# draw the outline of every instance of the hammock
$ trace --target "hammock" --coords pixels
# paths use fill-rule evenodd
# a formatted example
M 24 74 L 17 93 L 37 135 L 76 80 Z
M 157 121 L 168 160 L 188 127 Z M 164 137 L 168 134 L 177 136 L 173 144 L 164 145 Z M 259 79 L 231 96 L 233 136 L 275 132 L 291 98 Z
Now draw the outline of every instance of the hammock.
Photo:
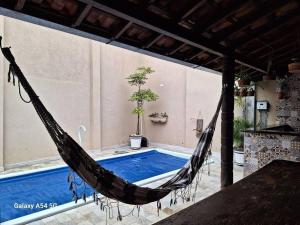
M 16 82 L 15 77 L 17 77 L 20 97 L 27 103 L 31 102 L 55 144 L 61 157 L 65 162 L 81 179 L 92 187 L 94 191 L 100 193 L 109 198 L 125 203 L 135 205 L 141 205 L 160 200 L 172 191 L 184 188 L 191 184 L 197 173 L 203 164 L 209 150 L 214 132 L 219 112 L 222 104 L 223 94 L 221 96 L 215 113 L 210 123 L 201 136 L 194 152 L 190 159 L 180 171 L 164 184 L 156 188 L 141 187 L 128 182 L 102 167 L 85 152 L 83 148 L 70 137 L 59 125 L 45 107 L 35 92 L 30 85 L 17 64 L 9 48 L 3 48 L 1 42 L 2 38 L 0 35 L 0 45 L 2 53 L 9 62 L 8 83 L 12 78 L 14 86 Z M 25 101 L 21 94 L 21 84 L 24 89 L 30 98 L 30 101 Z M 70 187 L 75 197 L 75 202 L 79 198 L 73 187 L 72 178 L 68 178 L 71 184 Z M 82 198 L 85 200 L 85 193 Z

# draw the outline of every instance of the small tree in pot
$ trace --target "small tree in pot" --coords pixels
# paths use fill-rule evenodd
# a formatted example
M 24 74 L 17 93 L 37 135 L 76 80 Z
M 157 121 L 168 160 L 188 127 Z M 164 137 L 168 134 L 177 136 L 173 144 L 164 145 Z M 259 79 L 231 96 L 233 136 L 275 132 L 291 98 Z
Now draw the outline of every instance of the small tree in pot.
M 150 102 L 155 101 L 159 98 L 157 94 L 155 94 L 152 90 L 148 89 L 143 89 L 142 86 L 146 84 L 146 82 L 148 79 L 148 75 L 154 72 L 151 67 L 138 67 L 135 72 L 128 77 L 127 76 L 128 82 L 131 86 L 135 86 L 139 89 L 131 95 L 129 99 L 129 101 L 136 102 L 136 106 L 133 110 L 132 113 L 136 114 L 137 116 L 137 125 L 136 132 L 135 134 L 130 136 L 131 147 L 134 149 L 139 149 L 141 146 L 141 138 L 142 140 L 141 131 L 141 122 L 140 124 L 141 117 L 144 113 L 144 111 L 143 106 L 145 101 Z
M 242 166 L 244 162 L 244 151 L 243 147 L 244 143 L 244 138 L 243 131 L 251 127 L 251 125 L 246 119 L 240 118 L 235 118 L 233 122 L 234 124 L 233 134 L 234 152 L 234 160 L 236 164 Z

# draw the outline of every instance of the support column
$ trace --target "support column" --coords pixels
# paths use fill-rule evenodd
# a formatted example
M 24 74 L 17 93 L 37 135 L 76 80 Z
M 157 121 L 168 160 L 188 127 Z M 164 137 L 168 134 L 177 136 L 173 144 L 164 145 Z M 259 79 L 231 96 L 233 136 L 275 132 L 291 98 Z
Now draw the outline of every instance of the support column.
M 233 182 L 233 134 L 234 102 L 234 56 L 235 55 L 231 54 L 224 57 L 224 66 L 222 79 L 222 83 L 226 88 L 224 95 L 222 107 L 221 122 L 221 188 L 231 185 Z
M 101 62 L 101 44 L 95 41 L 90 40 L 91 62 L 91 68 L 90 91 L 91 95 L 90 104 L 91 105 L 90 112 L 90 123 L 91 121 L 90 128 L 91 126 L 90 147 L 92 149 L 100 149 L 101 147 L 101 94 L 100 89 L 101 87 L 100 82 L 101 70 L 100 66 Z
M 4 66 L 4 58 L 1 53 L 0 60 L 0 172 L 4 170 L 4 130 L 3 132 L 4 126 L 4 77 L 6 76 Z M 0 35 L 4 37 L 4 17 L 2 16 L 0 16 Z

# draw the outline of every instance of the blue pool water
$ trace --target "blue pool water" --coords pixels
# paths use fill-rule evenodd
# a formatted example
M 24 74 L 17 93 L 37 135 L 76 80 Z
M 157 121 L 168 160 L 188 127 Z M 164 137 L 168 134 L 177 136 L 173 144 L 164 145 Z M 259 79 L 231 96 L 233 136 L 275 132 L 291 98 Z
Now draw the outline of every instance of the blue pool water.
M 7 178 L 0 179 L 0 223 L 6 221 L 47 209 L 57 205 L 61 205 L 72 201 L 72 195 L 69 189 L 67 178 L 69 171 L 69 167 L 62 167 L 64 168 L 53 169 Z M 130 182 L 134 182 L 142 180 L 168 172 L 181 168 L 187 161 L 186 159 L 159 152 L 155 150 L 151 150 L 151 151 L 97 161 L 104 167 L 119 176 Z M 92 194 L 91 188 L 88 188 L 88 193 Z M 32 208 L 24 208 L 25 206 Z

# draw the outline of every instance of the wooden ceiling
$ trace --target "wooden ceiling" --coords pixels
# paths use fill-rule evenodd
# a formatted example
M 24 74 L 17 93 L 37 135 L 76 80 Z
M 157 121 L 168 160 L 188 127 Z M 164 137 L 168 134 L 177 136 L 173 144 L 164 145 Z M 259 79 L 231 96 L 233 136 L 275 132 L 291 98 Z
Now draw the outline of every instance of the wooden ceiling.
M 188 63 L 192 65 L 206 67 L 221 72 L 223 67 L 223 56 L 235 52 L 236 62 L 236 72 L 242 68 L 256 79 L 266 72 L 268 63 L 271 59 L 274 69 L 284 71 L 291 58 L 300 57 L 300 0 L 186 0 L 0 0 L 1 7 L 69 27 L 95 35 L 106 38 L 108 43 L 117 42 L 131 46 Z

